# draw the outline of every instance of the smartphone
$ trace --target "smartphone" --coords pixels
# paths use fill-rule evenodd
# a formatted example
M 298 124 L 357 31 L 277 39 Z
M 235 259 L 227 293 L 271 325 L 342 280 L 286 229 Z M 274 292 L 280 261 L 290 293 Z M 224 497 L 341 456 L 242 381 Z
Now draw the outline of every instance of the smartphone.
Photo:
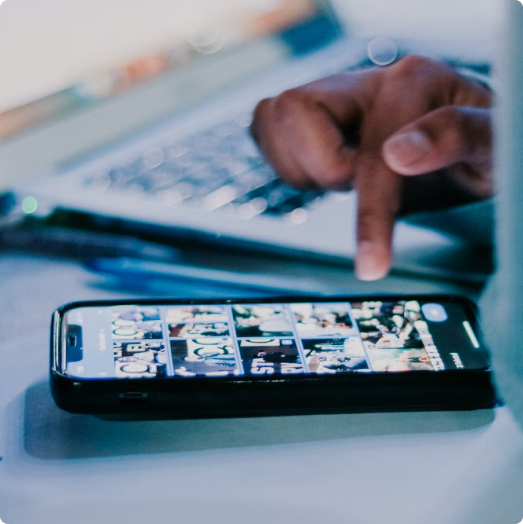
M 52 323 L 51 360 L 51 390 L 57 405 L 67 411 L 92 414 L 161 413 L 180 418 L 384 411 L 432 410 L 467 410 L 493 407 L 496 403 L 488 354 L 480 338 L 475 305 L 463 296 L 292 297 L 284 299 L 156 301 L 147 300 L 86 302 L 68 304 L 55 311 Z

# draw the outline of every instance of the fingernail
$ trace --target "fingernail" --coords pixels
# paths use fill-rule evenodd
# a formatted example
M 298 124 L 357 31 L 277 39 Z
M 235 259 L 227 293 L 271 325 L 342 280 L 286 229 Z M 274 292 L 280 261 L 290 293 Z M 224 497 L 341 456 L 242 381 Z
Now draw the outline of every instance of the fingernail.
M 356 275 L 360 280 L 369 281 L 379 280 L 387 275 L 390 265 L 390 256 L 389 252 L 377 244 L 369 242 L 364 242 L 359 245 L 357 254 L 355 272 L 356 270 Z
M 383 151 L 387 161 L 392 164 L 391 168 L 396 165 L 405 167 L 420 161 L 426 155 L 431 151 L 431 142 L 425 134 L 417 131 L 411 131 L 399 135 L 393 136 L 384 143 Z

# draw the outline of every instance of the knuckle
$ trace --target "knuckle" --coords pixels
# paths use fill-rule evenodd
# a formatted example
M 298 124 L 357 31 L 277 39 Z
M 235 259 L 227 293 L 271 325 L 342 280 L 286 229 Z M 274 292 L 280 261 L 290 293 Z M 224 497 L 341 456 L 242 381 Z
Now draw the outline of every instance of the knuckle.
M 253 118 L 258 120 L 261 116 L 267 112 L 272 99 L 270 98 L 264 98 L 258 102 L 254 110 Z
M 401 75 L 407 75 L 409 76 L 418 74 L 437 67 L 438 62 L 426 57 L 418 55 L 408 55 L 397 62 L 394 67 L 396 72 Z
M 282 105 L 289 104 L 295 105 L 293 104 L 304 102 L 308 99 L 308 95 L 307 91 L 298 87 L 296 87 L 283 91 L 277 98 L 278 103 Z
M 310 105 L 310 95 L 306 91 L 299 88 L 294 88 L 281 92 L 274 100 L 274 107 L 277 118 L 284 119 L 293 114 L 305 105 Z
M 253 112 L 253 118 L 252 122 L 251 127 L 252 128 L 260 124 L 270 112 L 270 108 L 273 98 L 266 98 L 259 101 L 256 106 Z
M 267 122 L 270 117 L 270 108 L 272 100 L 271 98 L 266 98 L 258 102 L 253 112 L 252 118 L 252 122 L 249 128 L 250 133 L 252 137 L 256 142 L 260 142 L 260 137 Z

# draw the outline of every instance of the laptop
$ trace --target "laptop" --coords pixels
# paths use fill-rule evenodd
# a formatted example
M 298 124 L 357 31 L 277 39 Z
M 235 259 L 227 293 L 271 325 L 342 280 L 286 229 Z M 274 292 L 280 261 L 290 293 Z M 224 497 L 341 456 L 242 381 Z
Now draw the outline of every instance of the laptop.
M 283 21 L 270 31 L 245 38 L 238 44 L 210 54 L 206 53 L 138 88 L 107 100 L 80 114 L 72 128 L 105 142 L 102 146 L 16 183 L 15 190 L 21 200 L 28 197 L 38 204 L 39 212 L 58 210 L 92 220 L 110 230 L 117 225 L 128 233 L 149 231 L 169 238 L 251 250 L 347 264 L 355 256 L 355 193 L 349 192 L 298 191 L 282 183 L 272 168 L 266 164 L 249 134 L 252 111 L 259 100 L 300 84 L 332 74 L 368 66 L 367 42 L 346 36 L 330 2 L 304 0 L 305 11 L 299 16 Z M 478 279 L 478 274 L 470 275 L 468 262 L 475 254 L 453 237 L 402 222 L 398 224 L 395 236 L 395 269 L 436 276 Z M 56 139 L 67 140 L 67 127 L 58 126 Z M 121 131 L 132 127 L 139 129 L 122 135 Z M 109 130 L 116 129 L 121 136 L 110 136 Z

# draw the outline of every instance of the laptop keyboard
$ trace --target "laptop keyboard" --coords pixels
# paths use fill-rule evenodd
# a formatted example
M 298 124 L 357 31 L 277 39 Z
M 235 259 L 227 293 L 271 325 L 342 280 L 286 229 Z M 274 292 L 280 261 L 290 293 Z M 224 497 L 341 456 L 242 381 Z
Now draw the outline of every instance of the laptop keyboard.
M 294 222 L 299 223 L 306 218 L 305 208 L 323 195 L 323 191 L 303 191 L 294 189 L 282 182 L 274 171 L 264 160 L 249 133 L 250 115 L 245 115 L 178 142 L 169 143 L 146 149 L 129 162 L 111 167 L 104 172 L 86 176 L 83 181 L 85 186 L 96 191 L 110 191 L 151 196 L 167 207 L 186 205 L 205 211 L 216 211 L 235 217 L 248 219 L 261 214 L 270 215 L 289 215 Z

